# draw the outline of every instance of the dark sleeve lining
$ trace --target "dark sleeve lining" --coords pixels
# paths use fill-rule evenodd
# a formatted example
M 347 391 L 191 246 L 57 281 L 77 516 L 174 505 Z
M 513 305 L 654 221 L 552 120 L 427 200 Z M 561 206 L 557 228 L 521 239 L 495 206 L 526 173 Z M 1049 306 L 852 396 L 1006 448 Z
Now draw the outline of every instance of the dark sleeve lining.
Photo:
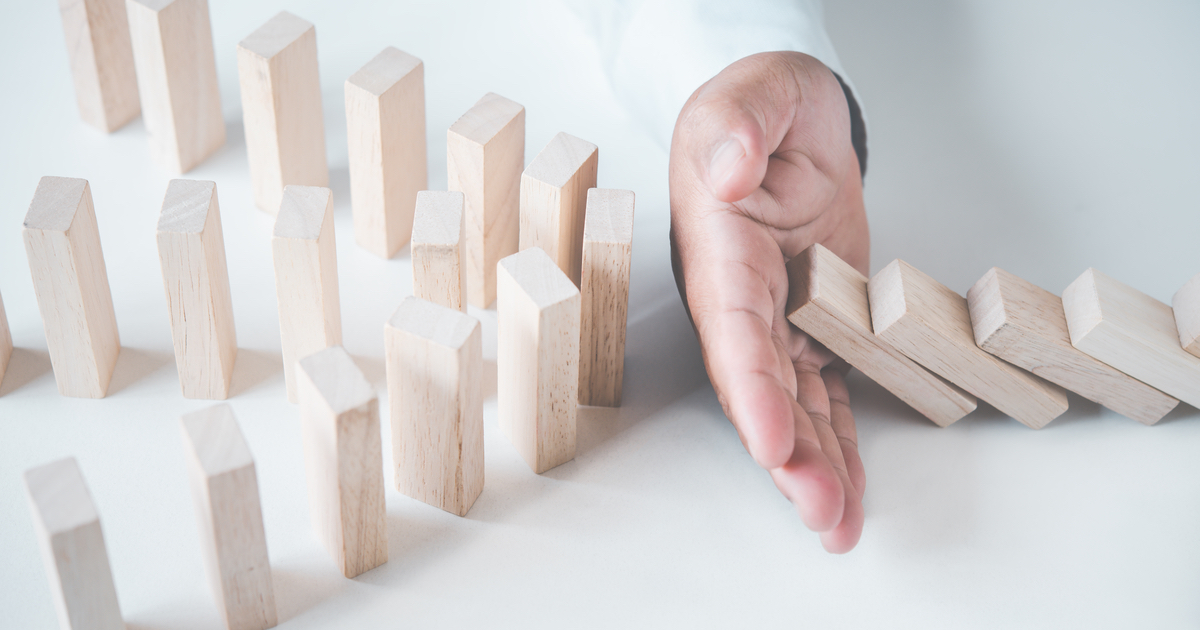
M 836 72 L 834 74 L 842 88 L 849 108 L 851 127 L 851 142 L 857 156 L 860 167 L 861 176 L 865 179 L 865 175 L 867 167 L 867 151 L 865 123 L 859 106 L 852 91 Z

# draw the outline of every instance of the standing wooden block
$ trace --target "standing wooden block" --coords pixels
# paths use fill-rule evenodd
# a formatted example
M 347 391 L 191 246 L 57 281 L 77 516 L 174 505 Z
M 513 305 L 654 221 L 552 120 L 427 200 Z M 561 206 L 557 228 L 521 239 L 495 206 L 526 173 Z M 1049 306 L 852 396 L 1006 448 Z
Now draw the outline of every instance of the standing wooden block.
M 450 127 L 447 134 L 448 190 L 464 192 L 465 198 L 468 290 L 470 303 L 480 308 L 488 308 L 496 298 L 496 265 L 499 260 L 518 251 L 520 178 L 524 165 L 525 135 L 525 110 L 521 105 L 493 93 L 488 93 Z
M 310 23 L 284 10 L 238 44 L 239 80 L 242 94 L 243 116 L 250 171 L 256 206 L 272 215 L 278 211 L 284 187 L 288 185 L 327 186 L 328 180 L 323 117 L 319 79 L 315 27 Z
M 225 144 L 226 134 L 222 113 L 207 0 L 127 0 L 127 8 L 140 96 L 153 157 L 163 167 L 175 173 L 188 172 Z
M 88 180 L 47 176 L 41 179 L 24 221 L 23 236 L 47 340 L 47 344 L 59 391 L 63 396 L 104 398 L 120 349 L 120 341 Z
M 1197 274 L 1182 287 L 1173 297 L 1173 310 L 1182 347 L 1193 355 L 1200 357 L 1200 274 Z
M 332 192 L 326 188 L 302 186 L 287 186 L 285 190 L 274 228 L 273 251 L 285 378 L 289 402 L 297 403 L 295 370 L 297 360 L 324 348 L 342 344 L 342 334 L 333 215 Z
M 111 132 L 125 125 L 140 113 L 137 80 L 125 4 L 125 0 L 59 0 L 67 51 L 69 58 L 80 115 L 85 122 L 105 132 Z
M 65 630 L 125 630 L 121 614 L 98 513 L 76 460 L 72 456 L 25 471 L 24 480 L 31 507 L 37 536 L 61 628 Z
M 538 246 L 502 259 L 498 266 L 498 352 L 498 402 L 500 427 L 530 467 L 539 474 L 573 459 L 575 454 L 580 330 L 580 293 L 550 257 Z
M 464 240 L 464 194 L 454 191 L 420 191 L 417 196 L 415 220 L 413 224 L 411 254 L 414 296 L 451 308 L 465 312 L 467 307 L 467 270 L 466 247 Z
M 787 263 L 789 296 L 785 312 L 790 322 L 867 376 L 939 426 L 948 426 L 976 409 L 977 401 L 975 397 L 914 362 L 890 344 L 874 335 L 868 298 L 868 279 L 828 249 L 820 245 L 813 245 Z
M 895 260 L 876 275 L 867 283 L 874 333 L 918 363 L 991 404 L 1004 413 L 1033 428 L 1041 428 L 1068 408 L 1067 394 L 1060 388 L 992 356 L 976 345 L 966 299 L 903 261 Z
M 349 172 L 356 241 L 361 247 L 384 258 L 390 258 L 408 242 L 411 234 L 417 193 L 428 187 L 423 64 L 421 60 L 395 48 L 388 47 L 348 79 L 345 85 L 346 114 L 348 130 Z
M 1174 316 L 1171 307 L 1093 269 L 1089 269 L 1064 290 L 1063 303 L 1072 345 L 1089 355 L 1167 394 L 1200 408 L 1200 358 L 1190 354 L 1181 347 Z
M 581 320 L 579 404 L 618 407 L 621 403 L 635 195 L 632 191 L 593 188 L 587 191 L 587 204 L 583 240 L 581 279 Z
M 1000 358 L 1126 416 L 1148 425 L 1154 424 L 1177 405 L 1177 400 L 1091 357 L 1072 346 L 1061 298 L 1001 269 L 992 268 L 968 292 L 968 302 L 975 339 L 978 346 Z
M 276 626 L 277 615 L 254 461 L 230 405 L 222 404 L 182 416 L 181 421 L 188 458 L 189 473 L 207 571 L 220 614 L 229 630 L 257 630 Z
M 7 320 L 2 297 L 0 297 L 0 383 L 2 385 L 7 366 L 10 360 L 13 347 L 11 336 Z
M 237 348 L 222 229 L 215 182 L 176 179 L 169 182 L 157 228 L 158 249 L 171 322 L 174 351 L 184 398 L 223 399 L 228 397 Z
M 385 350 L 396 487 L 402 493 L 460 516 L 465 516 L 482 490 L 484 483 L 484 449 L 481 327 L 476 319 L 461 312 L 414 297 L 407 297 L 385 325 Z
M 373 388 L 347 352 L 339 345 L 311 354 L 299 362 L 299 394 L 309 501 L 314 526 L 320 539 L 344 575 L 351 578 L 385 563 L 388 558 L 380 420 L 378 399 Z
M 535 246 L 543 248 L 576 286 L 580 286 L 582 247 L 587 191 L 597 184 L 598 150 L 595 145 L 560 131 L 525 170 L 521 179 L 520 202 L 520 250 Z

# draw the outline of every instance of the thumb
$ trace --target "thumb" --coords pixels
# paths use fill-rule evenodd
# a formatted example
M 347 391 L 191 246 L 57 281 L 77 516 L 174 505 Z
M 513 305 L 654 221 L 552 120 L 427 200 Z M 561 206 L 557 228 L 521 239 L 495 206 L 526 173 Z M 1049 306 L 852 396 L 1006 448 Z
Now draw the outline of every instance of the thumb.
M 752 118 L 744 112 L 730 112 L 709 143 L 706 151 L 697 156 L 702 171 L 707 173 L 707 183 L 713 196 L 720 201 L 730 203 L 738 201 L 748 196 L 761 185 L 766 173 L 769 155 L 764 148 L 763 131 Z

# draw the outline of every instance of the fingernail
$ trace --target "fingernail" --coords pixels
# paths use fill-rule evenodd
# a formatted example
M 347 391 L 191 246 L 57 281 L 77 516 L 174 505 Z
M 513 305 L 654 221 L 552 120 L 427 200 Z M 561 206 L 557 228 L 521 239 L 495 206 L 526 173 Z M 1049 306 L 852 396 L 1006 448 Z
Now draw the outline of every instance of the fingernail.
M 727 141 L 718 148 L 714 154 L 710 167 L 710 182 L 714 189 L 724 183 L 733 173 L 737 164 L 746 154 L 745 149 L 740 141 L 735 138 Z

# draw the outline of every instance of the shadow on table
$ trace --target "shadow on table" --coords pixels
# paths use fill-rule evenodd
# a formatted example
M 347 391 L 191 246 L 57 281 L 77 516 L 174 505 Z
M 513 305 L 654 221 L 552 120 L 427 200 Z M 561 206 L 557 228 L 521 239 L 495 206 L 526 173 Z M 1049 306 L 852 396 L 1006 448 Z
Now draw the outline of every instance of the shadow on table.
M 48 352 L 14 347 L 2 382 L 0 382 L 0 397 L 7 395 L 50 372 L 52 368 Z
M 282 371 L 282 360 L 278 354 L 245 348 L 239 348 L 234 368 L 230 390 L 230 397 L 241 395 L 249 392 L 274 375 Z
M 446 544 L 450 538 L 471 534 L 457 527 L 439 521 L 458 517 L 442 514 L 438 509 L 431 506 L 421 506 L 417 511 L 406 510 L 403 516 L 393 513 L 387 514 L 388 530 L 388 562 L 355 578 L 359 582 L 378 585 L 390 585 L 412 579 L 437 562 L 443 554 L 456 552 L 462 546 L 462 541 L 457 541 L 453 544 Z
M 272 565 L 271 569 L 276 605 L 278 624 L 282 624 L 315 607 L 331 595 L 328 581 L 325 576 L 311 571 L 295 570 Z
M 173 363 L 173 353 L 145 350 L 123 346 L 120 351 L 108 389 L 107 396 L 112 396 L 120 393 L 155 372 Z

